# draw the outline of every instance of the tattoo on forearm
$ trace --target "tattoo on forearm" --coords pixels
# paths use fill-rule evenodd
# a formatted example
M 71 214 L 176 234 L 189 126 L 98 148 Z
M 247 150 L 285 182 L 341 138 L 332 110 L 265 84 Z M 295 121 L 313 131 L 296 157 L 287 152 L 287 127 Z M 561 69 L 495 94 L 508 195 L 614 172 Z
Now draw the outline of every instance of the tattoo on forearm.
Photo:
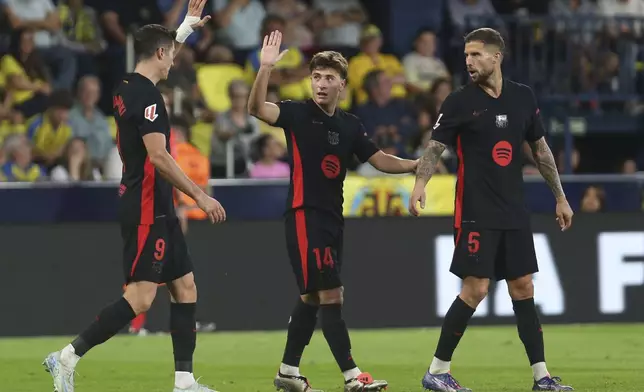
M 423 155 L 420 159 L 417 170 L 417 178 L 429 181 L 429 180 L 435 171 L 440 158 L 446 147 L 445 145 L 441 143 L 434 140 L 430 140 L 425 150 Z
M 544 138 L 542 138 L 531 144 L 530 145 L 535 162 L 540 173 L 552 191 L 555 197 L 558 198 L 565 195 L 564 193 L 559 175 L 553 154 Z

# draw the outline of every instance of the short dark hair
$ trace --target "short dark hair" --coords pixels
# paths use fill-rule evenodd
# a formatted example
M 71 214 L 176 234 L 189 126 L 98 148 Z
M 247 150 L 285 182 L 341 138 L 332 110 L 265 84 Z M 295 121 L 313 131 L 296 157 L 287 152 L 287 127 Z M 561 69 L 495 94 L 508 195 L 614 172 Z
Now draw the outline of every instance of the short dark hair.
M 158 48 L 170 48 L 174 43 L 176 36 L 176 32 L 172 31 L 161 25 L 155 24 L 149 24 L 138 29 L 134 35 L 134 49 L 137 60 L 141 60 L 148 59 L 155 55 Z
M 309 70 L 311 73 L 316 70 L 323 69 L 332 69 L 336 71 L 340 75 L 342 79 L 346 79 L 348 72 L 348 63 L 346 59 L 343 55 L 338 52 L 334 51 L 324 51 L 315 54 L 311 60 L 309 66 Z
M 71 92 L 67 90 L 60 89 L 58 90 L 54 90 L 48 98 L 48 108 L 67 109 L 71 109 L 74 104 L 74 98 Z
M 501 35 L 497 30 L 490 28 L 480 28 L 471 32 L 464 37 L 464 42 L 467 43 L 478 41 L 482 42 L 486 45 L 493 45 L 498 47 L 502 53 L 505 51 L 505 44 L 504 40 Z
M 425 34 L 431 34 L 435 36 L 437 36 L 437 34 L 435 30 L 430 27 L 421 27 L 416 33 L 414 40 L 414 42 L 418 40 L 420 38 Z
M 262 20 L 261 27 L 261 34 L 266 35 L 270 33 L 270 31 L 266 31 L 268 27 L 269 24 L 275 22 L 280 24 L 284 26 L 286 26 L 287 22 L 286 19 L 276 14 L 269 14 Z

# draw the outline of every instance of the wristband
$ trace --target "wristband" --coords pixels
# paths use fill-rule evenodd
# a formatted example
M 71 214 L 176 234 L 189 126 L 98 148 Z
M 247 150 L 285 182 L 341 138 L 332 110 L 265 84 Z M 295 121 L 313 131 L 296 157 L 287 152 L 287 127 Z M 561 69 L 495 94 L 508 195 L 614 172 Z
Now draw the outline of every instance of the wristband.
M 186 16 L 184 20 L 181 24 L 176 31 L 176 41 L 183 44 L 190 34 L 194 31 L 191 26 L 199 22 L 200 18 L 196 16 Z

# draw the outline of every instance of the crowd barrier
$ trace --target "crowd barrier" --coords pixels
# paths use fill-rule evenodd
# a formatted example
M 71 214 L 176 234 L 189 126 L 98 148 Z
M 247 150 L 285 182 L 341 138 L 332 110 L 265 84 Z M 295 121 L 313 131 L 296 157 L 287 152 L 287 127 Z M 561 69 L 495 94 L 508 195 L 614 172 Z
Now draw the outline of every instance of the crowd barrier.
M 122 294 L 122 256 L 120 232 L 117 223 L 96 223 L 0 225 L 0 236 L 3 240 L 3 261 L 0 265 L 4 296 L 0 296 L 0 306 L 12 321 L 0 323 L 0 336 L 27 336 L 75 334 L 94 318 L 100 309 Z M 389 217 L 366 219 L 347 219 L 343 263 L 347 323 L 352 328 L 410 327 L 437 326 L 459 291 L 459 280 L 448 272 L 453 246 L 453 236 L 450 217 L 434 218 Z M 560 232 L 551 214 L 533 216 L 534 239 L 541 270 L 535 277 L 536 300 L 544 323 L 633 322 L 644 321 L 644 230 L 642 213 L 578 214 L 570 231 Z M 187 236 L 195 266 L 200 299 L 198 319 L 216 322 L 218 330 L 270 330 L 286 328 L 291 307 L 299 297 L 287 257 L 282 221 L 231 222 L 221 225 L 211 225 L 204 222 L 191 223 Z M 476 312 L 473 324 L 498 324 L 515 323 L 505 282 L 490 288 L 489 296 Z M 149 314 L 149 329 L 167 330 L 169 306 L 166 290 L 160 287 L 160 293 Z
M 48 222 L 107 222 L 117 220 L 118 183 L 88 183 L 69 186 L 59 186 L 50 183 L 32 184 L 0 183 L 0 224 Z M 249 220 L 280 219 L 284 212 L 288 189 L 288 180 L 255 180 L 228 179 L 211 181 L 214 195 L 226 209 L 229 220 Z M 345 182 L 344 213 L 346 217 L 375 216 L 399 216 L 408 214 L 407 205 L 414 182 L 413 176 L 370 178 L 356 177 L 348 177 Z M 601 186 L 606 192 L 606 211 L 627 212 L 642 211 L 642 192 L 644 188 L 644 177 L 621 175 L 611 176 L 577 175 L 562 177 L 567 195 L 573 209 L 577 212 L 585 189 L 593 185 Z M 455 176 L 435 176 L 427 187 L 427 202 L 424 214 L 438 216 L 453 215 Z M 526 178 L 525 190 L 527 206 L 533 213 L 552 213 L 554 209 L 554 199 L 548 186 L 539 176 Z

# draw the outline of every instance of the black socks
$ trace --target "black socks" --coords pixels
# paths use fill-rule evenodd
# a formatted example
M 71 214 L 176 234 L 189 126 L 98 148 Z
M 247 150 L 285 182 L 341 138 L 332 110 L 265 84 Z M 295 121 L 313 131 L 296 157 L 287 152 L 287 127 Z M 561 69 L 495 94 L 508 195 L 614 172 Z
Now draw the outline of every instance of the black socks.
M 355 368 L 356 366 L 351 353 L 351 344 L 347 328 L 342 316 L 342 305 L 338 304 L 320 305 L 323 333 L 334 356 L 342 372 Z
M 120 299 L 103 309 L 94 322 L 71 343 L 75 350 L 75 354 L 81 357 L 92 348 L 108 340 L 128 324 L 136 315 L 129 303 L 123 298 Z
M 196 345 L 196 303 L 171 303 L 170 320 L 170 329 L 173 347 L 175 366 L 175 371 L 188 372 L 193 373 L 193 356 Z
M 517 327 L 519 336 L 524 345 L 528 357 L 531 365 L 541 362 L 545 362 L 544 342 L 542 329 L 533 298 L 523 300 L 513 301 L 513 307 L 517 322 Z
M 439 340 L 435 354 L 435 357 L 443 361 L 449 362 L 462 336 L 466 329 L 467 325 L 475 310 L 468 305 L 458 296 L 453 303 L 445 316 L 443 323 Z
M 307 304 L 299 300 L 292 312 L 288 328 L 288 332 L 286 345 L 282 361 L 283 364 L 295 367 L 299 367 L 302 354 L 306 346 L 308 345 L 316 327 L 317 319 L 318 306 Z

